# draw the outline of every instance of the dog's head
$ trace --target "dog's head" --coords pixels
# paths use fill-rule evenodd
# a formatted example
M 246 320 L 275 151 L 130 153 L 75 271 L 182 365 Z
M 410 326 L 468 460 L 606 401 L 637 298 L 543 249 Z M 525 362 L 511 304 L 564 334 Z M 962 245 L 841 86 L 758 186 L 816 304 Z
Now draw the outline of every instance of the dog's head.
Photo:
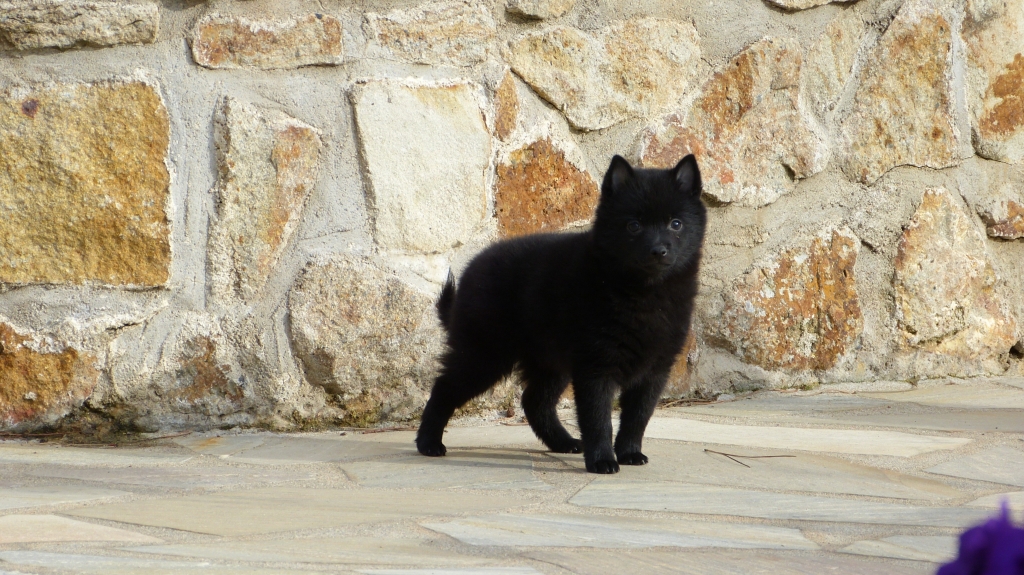
M 651 169 L 636 169 L 620 156 L 614 156 L 604 178 L 594 224 L 595 239 L 600 250 L 622 267 L 651 279 L 658 279 L 686 266 L 699 256 L 706 224 L 706 209 L 701 200 L 702 185 L 699 169 L 694 155 L 687 155 L 673 168 L 665 170 Z

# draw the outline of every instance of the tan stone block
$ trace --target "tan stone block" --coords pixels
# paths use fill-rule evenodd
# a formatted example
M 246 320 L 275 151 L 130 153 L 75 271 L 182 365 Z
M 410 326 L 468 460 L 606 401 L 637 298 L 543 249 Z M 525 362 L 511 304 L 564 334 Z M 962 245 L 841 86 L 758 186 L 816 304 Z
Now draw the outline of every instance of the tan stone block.
M 837 3 L 854 2 L 857 0 L 766 0 L 770 3 L 787 10 L 801 10 L 816 7 L 835 2 Z
M 282 113 L 226 98 L 215 116 L 215 137 L 220 175 L 216 190 L 218 198 L 218 213 L 210 235 L 210 256 L 215 293 L 251 298 L 261 290 L 298 224 L 303 206 L 317 179 L 317 164 L 322 143 L 316 129 Z
M 971 114 L 974 146 L 978 154 L 989 159 L 1020 164 L 1024 162 L 1024 0 L 1010 0 L 1002 2 L 970 0 L 963 28 L 963 34 L 967 49 L 968 95 Z
M 985 239 L 972 220 L 971 214 L 944 188 L 925 190 L 919 207 L 898 241 L 894 280 L 897 325 L 905 346 L 968 360 L 991 359 L 1006 353 L 1015 345 L 1017 324 L 998 289 L 1000 281 L 991 263 Z
M 294 349 L 308 381 L 334 395 L 343 409 L 348 425 L 367 425 L 386 420 L 409 420 L 424 407 L 437 368 L 436 360 L 443 348 L 444 336 L 434 314 L 432 296 L 416 291 L 375 260 L 358 256 L 340 256 L 309 264 L 289 295 L 290 328 Z
M 428 3 L 409 9 L 397 9 L 384 14 L 366 14 L 364 27 L 368 36 L 383 52 L 385 57 L 410 62 L 435 65 L 470 66 L 484 61 L 492 51 L 496 36 L 496 25 L 486 4 L 461 1 L 449 2 L 441 1 Z
M 786 249 L 745 273 L 727 294 L 725 308 L 721 315 L 720 336 L 726 346 L 731 348 L 747 362 L 769 369 L 827 370 L 835 365 L 841 356 L 847 352 L 863 330 L 863 319 L 860 308 L 854 271 L 860 243 L 850 230 L 844 228 L 824 232 L 811 240 Z
M 813 131 L 798 107 L 801 50 L 795 40 L 768 38 L 752 45 L 736 56 L 704 85 L 687 113 L 668 115 L 644 134 L 639 160 L 644 167 L 670 168 L 687 154 L 693 153 L 700 164 L 705 193 L 719 202 L 755 207 L 769 204 L 794 188 L 796 179 L 807 177 L 823 170 L 829 156 L 826 140 Z
M 406 84 L 392 81 L 373 81 L 357 87 L 352 94 L 360 146 L 367 176 L 375 239 L 379 246 L 389 251 L 442 252 L 467 241 L 486 215 L 486 177 L 490 162 L 491 137 L 480 106 L 482 94 L 478 86 L 465 82 L 443 85 Z
M 827 25 L 823 34 L 808 48 L 801 74 L 801 88 L 809 109 L 823 122 L 834 110 L 847 84 L 852 77 L 857 54 L 867 32 L 867 28 L 862 19 L 860 14 L 853 10 L 847 10 L 835 18 Z
M 60 84 L 12 89 L 0 95 L 0 208 L 4 214 L 0 227 L 0 282 L 13 284 L 94 282 L 118 286 L 163 286 L 168 279 L 171 254 L 167 214 L 170 176 L 167 165 L 169 118 L 158 91 L 142 81 L 113 81 L 90 84 Z
M 549 139 L 545 138 L 511 152 L 506 160 L 497 166 L 495 197 L 495 213 L 501 234 L 507 237 L 545 231 L 557 231 L 573 223 L 589 220 L 593 215 L 599 196 L 599 188 L 593 177 L 570 162 L 563 151 Z
M 534 18 L 542 19 L 559 17 L 563 15 L 571 9 L 577 0 L 509 0 L 505 8 L 510 12 Z
M 860 81 L 849 116 L 844 119 L 840 128 L 845 154 L 842 168 L 850 179 L 870 184 L 895 166 L 912 165 L 939 169 L 954 166 L 960 162 L 962 136 L 957 124 L 953 77 L 953 27 L 939 9 L 939 3 L 931 0 L 911 0 L 904 5 L 870 54 L 860 74 Z
M 230 366 L 219 361 L 216 340 L 207 336 L 198 336 L 185 342 L 178 353 L 175 379 L 182 385 L 160 392 L 164 404 L 178 412 L 202 412 L 208 415 L 219 415 L 236 411 L 245 395 L 243 389 L 229 377 Z
M 95 358 L 69 347 L 50 346 L 43 351 L 35 351 L 39 346 L 29 337 L 23 335 L 7 324 L 0 324 L 0 421 L 0 427 L 8 428 L 22 424 L 28 425 L 50 423 L 66 415 L 73 409 L 80 406 L 96 386 L 99 374 L 94 366 Z
M 513 70 L 547 100 L 560 109 L 576 128 L 584 130 L 602 129 L 631 117 L 648 115 L 677 102 L 689 88 L 689 81 L 695 74 L 700 58 L 700 49 L 696 29 L 688 22 L 648 18 L 631 20 L 588 33 L 564 26 L 553 26 L 525 34 L 513 40 L 506 58 Z
M 14 2 L 0 2 L 0 46 L 6 44 L 20 50 L 44 48 L 64 48 L 81 44 L 95 46 L 109 46 L 132 43 L 150 43 L 156 40 L 160 18 L 159 7 L 154 3 L 134 3 L 110 1 L 54 0 L 18 0 Z
M 213 14 L 201 19 L 197 25 L 191 41 L 193 58 L 197 64 L 209 68 L 227 68 L 288 69 L 314 65 L 337 65 L 343 61 L 342 25 L 336 17 L 320 14 L 310 14 L 297 19 L 281 20 L 252 20 L 241 17 Z
M 1001 239 L 1010 240 L 1024 238 L 1024 186 L 1013 183 L 1005 182 L 997 187 L 985 188 L 972 203 L 975 210 L 985 223 L 988 236 Z
M 507 141 L 517 126 L 520 106 L 514 76 L 508 71 L 495 91 L 494 98 L 495 117 L 494 126 L 494 134 L 502 141 Z

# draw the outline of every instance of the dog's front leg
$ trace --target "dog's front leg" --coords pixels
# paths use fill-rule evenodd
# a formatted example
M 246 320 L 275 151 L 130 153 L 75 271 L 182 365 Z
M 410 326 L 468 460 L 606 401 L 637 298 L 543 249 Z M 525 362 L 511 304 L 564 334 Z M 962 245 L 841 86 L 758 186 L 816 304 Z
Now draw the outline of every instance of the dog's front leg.
M 619 468 L 612 445 L 612 404 L 617 387 L 610 378 L 574 377 L 573 387 L 578 419 L 584 451 L 584 456 L 587 472 L 609 474 L 618 472 Z

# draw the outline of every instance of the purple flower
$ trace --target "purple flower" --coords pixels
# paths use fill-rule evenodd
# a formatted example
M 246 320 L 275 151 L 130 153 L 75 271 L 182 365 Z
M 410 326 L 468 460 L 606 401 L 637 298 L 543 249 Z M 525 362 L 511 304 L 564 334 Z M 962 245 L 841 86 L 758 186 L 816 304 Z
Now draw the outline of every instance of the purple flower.
M 1011 523 L 1008 505 L 1004 500 L 1001 515 L 963 533 L 960 538 L 959 556 L 952 562 L 940 567 L 936 575 L 1024 575 L 1024 528 L 1016 527 Z

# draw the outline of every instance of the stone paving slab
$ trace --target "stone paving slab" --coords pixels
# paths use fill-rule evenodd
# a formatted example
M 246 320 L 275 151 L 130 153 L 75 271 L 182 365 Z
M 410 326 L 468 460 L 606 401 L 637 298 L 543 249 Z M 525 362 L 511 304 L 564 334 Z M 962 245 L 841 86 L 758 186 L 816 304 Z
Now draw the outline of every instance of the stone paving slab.
M 1024 410 L 996 409 L 905 414 L 852 414 L 846 413 L 834 418 L 805 418 L 793 423 L 805 423 L 859 426 L 899 427 L 915 429 L 946 431 L 994 431 L 1018 433 L 1024 433 Z
M 962 384 L 922 384 L 912 391 L 881 393 L 866 393 L 861 395 L 867 397 L 899 402 L 910 402 L 932 406 L 966 408 L 1024 409 L 1024 390 L 992 383 L 971 382 Z
M 918 507 L 870 501 L 747 490 L 713 486 L 677 483 L 663 483 L 610 480 L 601 478 L 594 481 L 571 499 L 570 503 L 587 507 L 679 512 L 685 513 L 734 516 L 782 520 L 793 520 L 964 528 L 986 519 L 990 513 L 984 510 L 949 507 Z
M 423 527 L 454 537 L 467 544 L 482 546 L 635 548 L 658 547 L 701 547 L 791 549 L 816 549 L 817 545 L 805 538 L 798 530 L 769 526 L 607 516 L 559 515 L 519 515 L 495 514 L 469 517 L 448 522 L 422 522 Z
M 708 452 L 702 447 L 661 440 L 644 442 L 644 453 L 650 457 L 650 463 L 642 467 L 624 467 L 619 475 L 634 481 L 671 481 L 739 487 L 758 487 L 764 489 L 857 495 L 922 500 L 942 500 L 963 496 L 960 492 L 940 482 L 849 462 L 840 459 L 801 452 L 795 454 L 774 450 L 760 450 L 748 448 L 719 448 L 722 452 L 736 456 L 743 464 L 731 460 L 720 454 Z M 577 469 L 585 469 L 582 457 L 578 455 L 550 454 Z M 769 456 L 764 458 L 742 458 L 745 456 Z
M 115 490 L 89 487 L 53 486 L 51 487 L 32 487 L 0 488 L 0 509 L 14 509 L 82 502 L 107 499 L 129 495 L 128 492 Z
M 357 573 L 365 573 L 368 575 L 542 575 L 541 572 L 531 567 L 482 567 L 474 569 L 360 569 Z
M 840 550 L 840 552 L 852 554 L 891 558 L 933 562 L 937 563 L 950 561 L 956 557 L 958 542 L 957 536 L 892 536 L 880 540 L 858 541 Z
M 248 566 L 229 566 L 212 564 L 208 562 L 171 561 L 158 559 L 143 559 L 111 556 L 37 551 L 0 551 L 0 560 L 21 567 L 39 567 L 75 573 L 94 573 L 102 575 L 175 575 L 185 573 L 198 573 L 214 575 L 293 575 L 314 573 L 316 571 L 274 568 L 260 568 Z
M 1016 517 L 1019 522 L 1024 523 L 1024 491 L 1019 492 L 1013 492 L 993 494 L 979 498 L 967 504 L 967 506 L 974 507 L 980 507 L 992 509 L 1000 509 L 1005 500 L 1008 504 L 1012 514 Z
M 862 403 L 842 401 L 838 404 L 850 407 L 829 409 L 822 402 L 805 405 L 802 400 L 814 397 L 839 400 L 845 396 L 831 394 L 803 397 L 770 398 L 757 394 L 749 398 L 706 405 L 672 408 L 668 411 L 673 413 L 694 414 L 764 420 L 769 417 L 771 421 L 794 425 L 833 425 L 857 427 L 898 427 L 914 429 L 952 431 L 995 431 L 1024 433 L 1024 410 L 1014 409 L 987 409 L 941 408 L 933 407 L 907 412 L 905 408 L 916 404 L 861 399 Z M 893 405 L 900 409 L 892 410 Z
M 722 444 L 785 450 L 817 451 L 829 453 L 836 453 L 909 457 L 940 450 L 951 450 L 970 443 L 971 439 L 911 434 L 891 431 L 822 429 L 721 424 L 674 417 L 653 417 L 648 426 L 646 437 L 699 443 Z
M 677 551 L 663 550 L 640 551 L 628 550 L 591 550 L 583 551 L 561 550 L 528 551 L 530 557 L 562 568 L 579 575 L 600 575 L 633 573 L 640 575 L 822 575 L 826 574 L 859 575 L 934 575 L 934 566 L 921 563 L 897 562 L 821 553 L 810 554 L 799 552 L 786 553 L 742 550 L 681 550 Z
M 533 461 L 529 452 L 520 451 L 492 450 L 453 448 L 442 458 L 425 458 L 419 454 L 376 461 L 349 463 L 342 466 L 347 476 L 363 487 L 380 488 L 402 488 L 414 485 L 419 488 L 512 489 L 551 489 L 550 485 L 535 477 L 533 473 Z
M 492 562 L 486 558 L 463 555 L 439 547 L 426 540 L 419 539 L 370 537 L 345 535 L 331 538 L 308 538 L 254 541 L 227 541 L 205 544 L 154 545 L 129 549 L 135 552 L 213 560 L 297 563 L 323 563 L 357 565 L 394 565 L 429 566 L 484 565 Z
M 490 493 L 471 493 L 451 491 L 340 489 L 287 488 L 280 487 L 215 493 L 185 497 L 143 500 L 117 504 L 99 505 L 69 512 L 70 515 L 225 536 L 239 536 L 392 521 L 422 516 L 477 512 L 512 508 L 531 503 L 524 496 L 511 497 Z
M 395 455 L 410 455 L 415 453 L 415 446 L 411 443 L 406 444 L 390 441 L 365 441 L 353 438 L 341 438 L 301 437 L 291 438 L 278 436 L 266 439 L 261 445 L 230 455 L 229 460 L 246 463 L 278 465 L 285 464 L 308 464 L 338 462 L 369 459 Z
M 1004 446 L 1000 446 L 982 451 L 975 454 L 943 463 L 927 469 L 931 473 L 1024 487 L 1024 451 Z
M 307 480 L 313 477 L 309 472 L 286 470 L 256 470 L 228 467 L 206 468 L 150 467 L 113 468 L 99 468 L 75 466 L 45 466 L 31 471 L 32 476 L 71 479 L 119 485 L 134 485 L 183 489 L 221 487 L 233 487 L 248 484 L 274 483 Z
M 0 464 L 41 464 L 45 463 L 67 465 L 124 467 L 138 465 L 154 465 L 179 464 L 189 460 L 193 456 L 183 450 L 127 448 L 85 448 L 63 447 L 58 444 L 38 444 L 0 444 Z
M 8 515 L 0 517 L 0 545 L 28 543 L 77 542 L 121 542 L 141 544 L 163 543 L 160 539 L 129 531 L 70 519 L 54 515 Z
M 194 434 L 189 436 L 174 439 L 174 443 L 190 449 L 198 453 L 219 456 L 228 456 L 261 446 L 267 438 L 261 435 L 226 435 L 222 436 L 202 434 Z
M 343 436 L 336 433 L 294 437 L 276 435 L 264 440 L 263 444 L 230 455 L 231 460 L 248 463 L 269 464 L 322 463 L 356 461 L 392 456 L 403 456 L 418 455 L 414 443 L 415 431 L 390 431 L 377 433 L 350 432 Z M 510 446 L 521 446 L 541 450 L 543 446 L 526 425 L 491 425 L 472 427 L 449 427 L 444 436 L 444 443 L 449 449 L 468 448 L 496 448 Z

